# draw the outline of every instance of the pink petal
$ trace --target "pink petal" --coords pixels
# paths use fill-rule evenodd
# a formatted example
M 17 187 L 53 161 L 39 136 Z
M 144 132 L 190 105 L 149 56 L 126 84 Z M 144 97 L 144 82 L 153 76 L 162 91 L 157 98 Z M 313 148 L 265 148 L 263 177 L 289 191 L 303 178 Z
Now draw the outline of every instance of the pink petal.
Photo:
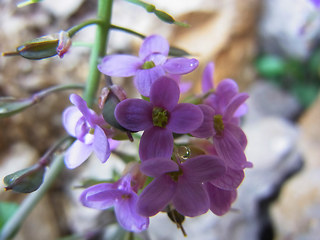
M 244 151 L 247 145 L 247 138 L 245 134 L 242 130 L 241 128 L 236 125 L 230 123 L 226 123 L 225 125 L 225 129 L 229 129 L 227 130 L 233 133 L 232 134 L 238 141 L 242 147 L 242 148 Z
M 225 128 L 223 136 L 215 136 L 214 138 L 214 142 L 216 150 L 219 156 L 224 160 L 225 160 L 227 167 L 229 167 L 236 170 L 241 170 L 246 167 L 247 162 L 246 157 L 245 155 L 242 147 L 238 141 L 227 128 L 226 130 Z
M 64 128 L 65 128 L 69 135 L 75 137 L 76 135 L 75 131 L 77 123 L 82 116 L 82 114 L 78 109 L 77 107 L 73 106 L 71 106 L 64 110 L 62 117 L 62 120 Z
M 87 107 L 87 105 L 86 101 L 83 100 L 79 95 L 75 94 L 71 94 L 69 98 L 70 98 L 70 100 L 79 110 L 82 113 L 86 120 L 91 126 L 91 127 L 95 127 L 95 121 L 94 121 L 96 117 L 94 112 Z
M 163 69 L 164 67 L 165 71 L 171 74 L 178 74 L 176 75 L 186 74 L 191 72 L 197 68 L 199 64 L 198 60 L 194 59 L 195 58 L 191 59 L 181 57 L 179 58 L 174 58 L 168 59 L 163 65 Z
M 234 170 L 230 168 L 227 168 L 227 170 L 225 174 L 221 176 L 210 181 L 210 183 L 214 185 L 219 188 L 226 190 L 233 190 L 237 189 L 243 180 L 244 178 L 244 174 L 243 170 Z
M 116 55 L 111 55 L 104 57 L 102 61 L 98 66 L 99 71 L 106 75 L 118 77 L 129 77 L 135 75 L 138 69 L 140 69 L 143 64 L 142 60 L 137 57 L 129 55 L 119 54 L 114 54 Z
M 234 115 L 236 111 L 246 100 L 249 96 L 247 93 L 239 93 L 231 99 L 229 104 L 227 106 L 224 114 L 223 119 L 227 120 L 231 119 Z
M 224 174 L 225 174 L 226 170 L 224 162 L 219 158 L 215 156 L 207 155 L 201 155 L 187 160 L 183 163 L 182 163 L 184 175 L 188 180 L 188 181 L 197 182 L 199 183 L 204 182 L 220 177 Z
M 121 199 L 121 196 L 126 192 L 116 189 L 116 188 L 114 184 L 106 183 L 101 183 L 103 184 L 98 184 L 90 187 L 84 190 L 80 196 L 80 201 L 84 206 L 97 209 L 105 209 L 109 208 L 113 206 L 117 199 Z
M 148 159 L 148 161 L 143 161 L 140 166 L 140 170 L 145 174 L 148 176 L 154 177 L 158 177 L 162 175 L 163 174 L 170 172 L 174 172 L 179 170 L 179 166 L 173 161 L 165 158 L 151 158 L 153 159 Z
M 149 69 L 145 69 L 139 70 L 137 71 L 134 79 L 134 83 L 136 87 L 140 94 L 144 96 L 149 97 L 150 93 L 150 90 L 152 85 L 156 80 L 165 75 L 165 71 L 164 71 L 162 66 L 156 66 L 154 67 Z
M 187 181 L 184 177 L 180 177 L 178 181 L 178 185 L 172 200 L 173 204 L 178 212 L 184 216 L 193 217 L 198 216 L 207 212 L 210 206 L 209 199 L 208 195 L 201 183 L 196 183 Z
M 213 136 L 214 132 L 213 120 L 214 114 L 215 113 L 213 109 L 207 105 L 203 104 L 198 105 L 198 106 L 201 110 L 203 114 L 204 117 L 202 123 L 198 128 L 191 132 L 190 133 L 194 136 L 200 138 L 208 138 Z
M 213 75 L 214 71 L 214 64 L 213 62 L 209 62 L 206 66 L 203 72 L 202 79 L 202 92 L 205 93 L 209 91 L 210 90 L 214 89 Z
M 153 126 L 152 117 L 152 109 L 153 107 L 151 103 L 141 99 L 125 99 L 118 104 L 115 109 L 115 116 L 117 120 L 123 127 L 132 131 L 138 131 L 146 129 Z
M 121 198 L 115 205 L 115 212 L 118 222 L 122 227 L 128 231 L 133 232 L 139 232 L 143 231 L 147 229 L 149 224 L 149 218 L 145 217 L 142 216 L 137 213 L 136 204 L 137 206 L 138 196 L 133 192 L 132 191 L 128 197 L 129 198 Z
M 179 103 L 170 113 L 170 118 L 167 127 L 169 129 L 176 133 L 189 133 L 195 130 L 200 127 L 203 121 L 203 114 L 200 108 L 196 105 L 195 105 L 188 103 Z
M 111 152 L 108 140 L 106 135 L 104 131 L 98 126 L 97 125 L 94 131 L 94 134 L 93 147 L 95 154 L 99 160 L 103 163 L 107 161 L 111 153 Z
M 206 184 L 207 191 L 209 195 L 210 201 L 210 210 L 215 214 L 219 216 L 223 215 L 229 211 L 231 207 L 231 205 L 235 199 L 237 194 L 235 190 L 228 191 L 216 187 L 211 184 L 207 183 L 209 184 Z
M 150 158 L 161 157 L 170 159 L 173 151 L 173 139 L 172 132 L 169 130 L 165 128 L 156 127 L 152 127 L 144 131 L 144 132 L 141 138 L 139 148 L 139 153 L 141 161 L 144 161 L 150 159 Z
M 160 78 L 154 82 L 151 88 L 150 95 L 150 100 L 151 102 L 154 106 L 163 108 L 169 111 L 176 106 L 179 100 L 180 94 L 179 86 L 178 85 L 173 79 L 166 77 L 162 77 Z
M 68 149 L 65 154 L 65 158 L 64 160 L 67 167 L 67 168 L 72 169 L 77 167 L 83 163 L 84 161 L 88 159 L 88 158 L 91 154 L 93 150 L 92 145 L 88 145 L 78 140 L 76 140 Z
M 169 52 L 169 44 L 166 39 L 159 35 L 152 35 L 146 38 L 145 38 L 141 46 L 139 53 L 139 57 L 142 59 L 146 58 L 149 55 L 153 53 L 159 53 L 163 55 L 167 56 Z
M 162 176 L 153 180 L 142 192 L 139 197 L 137 204 L 137 210 L 140 215 L 148 217 L 156 214 L 165 208 L 172 198 L 175 192 L 176 188 L 176 183 L 172 180 L 170 176 L 166 175 L 162 175 Z

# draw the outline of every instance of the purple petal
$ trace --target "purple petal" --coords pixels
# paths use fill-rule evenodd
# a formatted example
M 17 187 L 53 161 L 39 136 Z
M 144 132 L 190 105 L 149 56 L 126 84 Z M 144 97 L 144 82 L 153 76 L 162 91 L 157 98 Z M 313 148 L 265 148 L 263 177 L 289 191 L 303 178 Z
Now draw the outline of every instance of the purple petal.
M 196 105 L 195 105 L 188 103 L 180 103 L 170 112 L 170 116 L 169 121 L 167 127 L 169 129 L 176 133 L 189 133 L 195 130 L 200 127 L 203 121 L 203 114 L 200 108 Z
M 149 97 L 150 93 L 150 90 L 152 85 L 156 80 L 165 75 L 165 72 L 162 66 L 155 66 L 155 67 L 148 69 L 146 69 L 138 70 L 135 76 L 134 81 L 136 87 L 140 94 L 144 96 Z
M 77 123 L 82 116 L 82 114 L 78 109 L 77 107 L 73 106 L 71 106 L 64 110 L 62 117 L 62 120 L 64 128 L 65 128 L 69 135 L 75 137 L 76 135 L 75 131 Z
M 161 107 L 169 111 L 176 106 L 179 100 L 180 94 L 179 86 L 178 85 L 173 79 L 166 77 L 162 77 L 155 81 L 151 88 L 150 95 L 150 100 L 153 105 L 159 107 Z
M 112 207 L 117 200 L 121 199 L 122 195 L 126 193 L 125 191 L 119 190 L 115 188 L 114 184 L 108 183 L 101 183 L 103 184 L 98 184 L 90 187 L 84 190 L 80 196 L 80 201 L 84 206 L 97 209 L 106 209 Z
M 70 98 L 70 100 L 79 110 L 80 111 L 91 126 L 91 127 L 95 127 L 95 125 L 96 125 L 94 121 L 95 117 L 95 113 L 87 107 L 87 105 L 86 101 L 83 100 L 79 95 L 75 94 L 71 94 L 69 98 Z
M 166 175 L 162 175 L 162 176 L 153 180 L 142 192 L 139 197 L 137 204 L 137 210 L 140 215 L 148 217 L 156 214 L 163 209 L 164 209 L 169 202 L 172 198 L 175 192 L 177 184 L 172 180 L 170 176 Z
M 226 130 L 225 128 L 223 136 L 215 136 L 214 138 L 214 142 L 216 150 L 219 156 L 224 160 L 225 160 L 227 167 L 229 167 L 236 170 L 242 170 L 246 165 L 247 161 L 242 147 L 238 141 L 227 128 Z
M 232 203 L 235 199 L 237 194 L 235 190 L 229 191 L 217 188 L 211 184 L 207 183 L 209 184 L 206 184 L 207 191 L 209 195 L 210 201 L 210 210 L 215 214 L 219 216 L 223 215 L 229 211 Z
M 224 127 L 230 131 L 232 134 L 238 141 L 242 147 L 242 148 L 244 151 L 247 145 L 247 138 L 245 134 L 239 126 L 230 123 L 226 123 Z
M 97 125 L 94 131 L 94 134 L 93 147 L 95 154 L 99 160 L 103 163 L 107 161 L 111 153 L 111 152 L 108 140 L 106 135 L 104 131 L 98 126 Z
M 314 5 L 316 8 L 320 8 L 320 0 L 310 0 Z
M 152 117 L 152 108 L 153 108 L 152 104 L 144 100 L 140 99 L 127 99 L 123 101 L 122 101 L 116 106 L 115 111 L 115 116 L 117 120 L 123 127 L 132 131 L 140 131 L 148 128 L 153 126 Z
M 234 115 L 234 114 L 239 107 L 244 103 L 249 96 L 247 93 L 240 93 L 233 97 L 230 102 L 227 106 L 224 114 L 223 119 L 227 120 L 231 119 Z
M 209 91 L 210 90 L 214 89 L 213 75 L 214 71 L 214 64 L 215 63 L 211 62 L 207 64 L 203 72 L 202 79 L 202 92 L 205 93 Z
M 140 166 L 140 170 L 145 174 L 148 176 L 154 177 L 158 177 L 162 175 L 163 174 L 170 172 L 174 172 L 179 170 L 179 166 L 173 161 L 166 158 L 151 158 L 153 159 L 148 159 L 148 161 L 143 161 Z
M 118 222 L 122 227 L 128 231 L 133 232 L 139 232 L 143 231 L 147 229 L 149 224 L 149 218 L 145 217 L 142 216 L 137 213 L 136 204 L 137 206 L 138 196 L 133 192 L 132 191 L 128 197 L 129 198 L 121 198 L 115 205 L 115 212 Z
M 143 64 L 143 61 L 137 57 L 129 55 L 115 54 L 116 55 L 111 55 L 104 57 L 102 61 L 98 66 L 99 71 L 106 75 L 118 77 L 129 77 L 135 75 L 138 69 L 140 69 Z
M 93 150 L 92 145 L 89 145 L 85 144 L 78 140 L 76 140 L 68 149 L 65 154 L 65 156 L 64 160 L 67 167 L 67 168 L 72 169 L 77 167 L 83 163 L 84 161 L 88 159 Z
M 178 181 L 178 185 L 173 198 L 173 204 L 178 212 L 184 216 L 193 217 L 206 213 L 208 211 L 210 204 L 208 195 L 201 183 L 196 183 L 187 181 L 184 177 L 180 177 Z
M 146 58 L 149 55 L 153 53 L 159 53 L 163 55 L 167 56 L 169 52 L 169 44 L 166 39 L 159 35 L 152 35 L 146 38 L 145 38 L 141 46 L 139 53 L 139 57 L 142 59 Z
M 207 105 L 203 104 L 198 105 L 198 106 L 201 110 L 203 114 L 204 117 L 201 125 L 195 130 L 191 132 L 190 133 L 194 136 L 200 138 L 208 138 L 214 135 L 214 127 L 213 123 L 214 111 L 212 108 Z
M 243 104 L 239 106 L 239 107 L 235 112 L 233 116 L 234 117 L 240 117 L 244 115 L 248 112 L 248 105 L 245 103 L 243 103 Z
M 191 59 L 181 57 L 179 58 L 174 58 L 168 59 L 163 65 L 163 69 L 164 67 L 165 71 L 171 74 L 178 74 L 176 75 L 186 74 L 191 72 L 197 68 L 199 64 L 198 60 L 194 59 L 195 58 Z
M 181 82 L 180 84 L 179 82 L 180 93 L 182 94 L 187 92 L 191 89 L 193 85 L 192 82 Z
M 108 140 L 111 152 L 112 151 L 114 150 L 120 145 L 121 141 L 120 141 L 109 138 Z
M 161 65 L 165 63 L 167 59 L 167 56 L 157 53 L 152 53 L 154 54 L 151 54 L 144 59 L 145 63 L 147 61 L 152 61 L 157 67 L 157 65 Z
M 210 183 L 214 185 L 219 188 L 226 190 L 233 190 L 237 189 L 243 180 L 244 178 L 244 174 L 243 170 L 234 170 L 230 168 L 227 168 L 227 170 L 225 174 L 221 176 L 210 181 Z
M 199 183 L 208 181 L 222 176 L 226 171 L 225 165 L 223 161 L 219 158 L 215 156 L 207 155 L 202 155 L 187 160 L 183 163 L 182 164 L 183 168 L 183 172 L 188 181 L 197 182 Z
M 165 128 L 156 127 L 152 127 L 144 131 L 144 132 L 141 138 L 139 148 L 139 153 L 141 161 L 147 160 L 151 158 L 160 157 L 166 158 L 170 159 L 173 151 L 173 139 L 172 132 L 169 130 Z

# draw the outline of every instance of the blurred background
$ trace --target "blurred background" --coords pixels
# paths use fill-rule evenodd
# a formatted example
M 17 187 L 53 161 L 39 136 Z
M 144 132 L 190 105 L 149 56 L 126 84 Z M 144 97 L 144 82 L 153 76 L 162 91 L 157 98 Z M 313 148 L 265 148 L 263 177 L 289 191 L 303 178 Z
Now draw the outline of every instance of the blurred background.
M 288 240 L 314 240 L 320 237 L 320 100 L 319 92 L 320 82 L 320 9 L 315 7 L 310 0 L 175 0 L 147 1 L 174 16 L 176 20 L 190 24 L 189 28 L 165 24 L 141 8 L 121 0 L 115 0 L 112 24 L 127 27 L 146 35 L 157 34 L 167 37 L 171 45 L 184 49 L 200 61 L 200 67 L 194 72 L 185 76 L 184 80 L 193 82 L 192 92 L 196 95 L 200 90 L 201 74 L 208 61 L 215 62 L 214 84 L 225 78 L 233 78 L 239 85 L 241 90 L 250 94 L 248 115 L 243 119 L 243 127 L 248 137 L 247 158 L 254 164 L 254 168 L 245 170 L 246 177 L 239 189 L 238 198 L 230 212 L 219 218 L 210 212 L 194 219 L 187 218 L 184 224 L 189 239 L 218 240 L 265 240 L 269 239 Z M 110 171 L 109 165 L 100 165 L 98 161 L 91 160 L 75 170 L 66 170 L 27 219 L 15 239 L 22 240 L 50 240 L 75 235 L 90 236 L 89 232 L 99 231 L 115 217 L 109 212 L 101 212 L 81 206 L 77 200 L 81 190 L 75 188 L 84 177 L 104 178 Z M 0 119 L 0 178 L 17 170 L 30 166 L 38 160 L 56 139 L 65 133 L 60 120 L 63 109 L 70 104 L 68 98 L 71 91 L 50 95 L 39 104 L 10 118 Z M 22 8 L 16 8 L 17 0 L 0 0 L 0 52 L 12 51 L 24 42 L 40 36 L 68 29 L 84 20 L 96 17 L 96 0 L 48 0 Z M 18 57 L 0 57 L 0 96 L 27 97 L 43 88 L 63 83 L 86 82 L 90 49 L 77 43 L 62 59 L 56 57 L 39 61 L 32 61 Z M 162 213 L 151 219 L 149 239 L 156 240 L 185 239 L 179 229 Z M 142 40 L 122 32 L 111 31 L 108 53 L 137 53 Z M 93 42 L 95 27 L 91 26 L 75 35 L 74 42 Z M 1 180 L 0 201 L 20 203 L 26 195 L 4 192 Z M 117 79 L 118 83 L 123 83 L 129 93 L 133 91 L 132 83 L 126 79 Z M 124 167 L 111 158 L 108 163 L 120 170 Z

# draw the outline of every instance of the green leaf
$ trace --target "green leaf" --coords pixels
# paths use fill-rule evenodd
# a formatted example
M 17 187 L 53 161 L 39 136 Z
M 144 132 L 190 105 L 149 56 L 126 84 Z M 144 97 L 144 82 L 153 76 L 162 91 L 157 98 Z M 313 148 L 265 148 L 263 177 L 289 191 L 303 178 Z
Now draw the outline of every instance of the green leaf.
M 286 66 L 285 61 L 280 58 L 276 56 L 268 55 L 267 55 L 260 57 L 256 62 L 256 68 L 259 74 L 260 74 L 265 77 L 270 78 L 274 78 L 279 77 L 284 75 L 286 70 Z
M 2 228 L 6 222 L 10 219 L 18 208 L 19 206 L 18 204 L 10 202 L 0 202 L 0 230 L 2 230 Z

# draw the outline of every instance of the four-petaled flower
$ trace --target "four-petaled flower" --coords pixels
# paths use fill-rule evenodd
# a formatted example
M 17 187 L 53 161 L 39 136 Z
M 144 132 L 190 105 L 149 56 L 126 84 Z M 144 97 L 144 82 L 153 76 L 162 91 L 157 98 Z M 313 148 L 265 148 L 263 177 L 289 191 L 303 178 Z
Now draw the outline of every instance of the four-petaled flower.
M 127 174 L 115 183 L 103 183 L 92 186 L 83 191 L 80 197 L 80 201 L 84 206 L 97 209 L 106 209 L 114 206 L 115 214 L 118 221 L 121 226 L 128 231 L 136 232 L 140 232 L 146 230 L 149 224 L 149 218 L 141 216 L 137 212 L 136 207 L 138 199 L 138 195 L 131 186 L 131 182 L 132 178 L 131 174 Z
M 135 85 L 138 91 L 144 96 L 149 96 L 151 86 L 158 78 L 167 74 L 182 75 L 193 71 L 198 65 L 198 60 L 194 59 L 195 58 L 190 59 L 182 57 L 167 59 L 170 47 L 166 39 L 158 35 L 151 35 L 144 40 L 139 52 L 139 57 L 133 56 L 132 55 L 118 54 L 106 56 L 98 66 L 99 71 L 109 76 L 126 77 L 135 76 L 134 79 Z
M 86 102 L 79 96 L 75 94 L 70 95 L 70 100 L 75 106 L 68 107 L 63 113 L 63 124 L 67 132 L 73 137 L 77 138 L 75 141 L 67 151 L 65 155 L 65 163 L 68 168 L 72 169 L 82 164 L 91 154 L 94 151 L 99 160 L 103 163 L 106 162 L 110 155 L 112 149 L 116 145 L 115 141 L 110 139 L 109 141 L 106 134 L 106 130 L 101 127 L 107 124 L 106 123 L 101 116 L 99 116 L 92 110 L 88 108 Z M 110 144 L 108 143 L 111 140 Z
M 146 216 L 153 216 L 163 209 L 171 202 L 180 214 L 191 217 L 197 216 L 207 212 L 210 207 L 210 201 L 208 193 L 202 183 L 207 182 L 220 176 L 225 173 L 225 167 L 223 161 L 217 157 L 208 155 L 202 155 L 189 159 L 181 163 L 167 158 L 155 158 L 142 162 L 140 170 L 147 175 L 155 178 L 141 193 L 138 200 L 137 207 L 139 214 Z
M 174 80 L 166 77 L 162 77 L 154 82 L 151 88 L 150 95 L 150 102 L 140 99 L 127 99 L 119 103 L 115 110 L 115 116 L 117 120 L 123 127 L 132 131 L 139 131 L 144 130 L 139 147 L 139 154 L 142 161 L 155 157 L 171 157 L 173 149 L 173 133 L 183 134 L 191 132 L 199 127 L 203 120 L 203 116 L 202 112 L 198 106 L 188 103 L 178 103 L 180 92 L 178 85 Z

